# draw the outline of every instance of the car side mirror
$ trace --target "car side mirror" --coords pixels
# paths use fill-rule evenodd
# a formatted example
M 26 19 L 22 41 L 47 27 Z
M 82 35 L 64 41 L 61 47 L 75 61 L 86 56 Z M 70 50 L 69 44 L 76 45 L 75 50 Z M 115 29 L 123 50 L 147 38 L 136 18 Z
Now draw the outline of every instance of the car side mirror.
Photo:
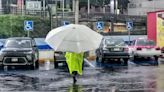
M 33 47 L 38 47 L 35 45 L 33 45 Z
M 3 45 L 1 45 L 0 48 L 1 49 L 5 46 Z

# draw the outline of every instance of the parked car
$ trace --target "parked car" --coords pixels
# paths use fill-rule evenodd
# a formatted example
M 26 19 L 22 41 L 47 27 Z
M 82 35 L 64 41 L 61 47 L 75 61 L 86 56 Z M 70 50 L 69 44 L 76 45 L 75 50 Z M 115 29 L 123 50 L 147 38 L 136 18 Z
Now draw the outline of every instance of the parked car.
M 99 61 L 103 63 L 104 63 L 105 59 L 120 59 L 118 60 L 122 59 L 124 60 L 123 64 L 126 65 L 128 65 L 129 53 L 128 45 L 126 44 L 125 43 L 123 39 L 111 38 L 103 38 L 103 39 L 100 45 L 100 48 L 96 50 L 96 55 L 97 55 L 96 59 L 98 59 L 95 61 Z
M 145 59 L 149 58 L 148 59 L 153 57 L 154 58 L 156 62 L 153 63 L 156 65 L 158 65 L 158 59 L 161 55 L 161 51 L 160 46 L 159 48 L 153 40 L 149 40 L 144 38 L 140 38 L 135 40 L 134 40 L 131 47 L 131 53 L 132 51 L 131 55 L 131 59 L 134 61 L 138 59 L 142 59 L 147 58 Z
M 164 47 L 162 47 L 161 50 L 161 56 L 159 57 L 162 64 L 163 62 L 164 64 Z
M 54 68 L 58 68 L 60 62 L 61 63 L 66 63 L 65 52 L 57 51 L 55 51 L 54 54 Z
M 54 53 L 54 68 L 58 68 L 59 67 L 59 63 L 63 63 L 64 66 L 65 64 L 67 68 L 67 65 L 65 55 L 66 52 L 56 51 Z M 85 52 L 84 54 L 84 58 L 85 58 L 86 54 Z M 83 68 L 84 66 L 84 61 L 83 63 Z
M 27 37 L 13 37 L 6 39 L 5 43 L 3 47 L 0 52 L 0 64 L 3 66 L 22 66 L 26 65 L 30 66 L 31 69 L 37 69 L 39 66 L 39 61 L 37 60 L 39 60 L 38 56 L 39 58 L 39 53 L 37 48 L 36 45 L 35 41 L 31 38 Z

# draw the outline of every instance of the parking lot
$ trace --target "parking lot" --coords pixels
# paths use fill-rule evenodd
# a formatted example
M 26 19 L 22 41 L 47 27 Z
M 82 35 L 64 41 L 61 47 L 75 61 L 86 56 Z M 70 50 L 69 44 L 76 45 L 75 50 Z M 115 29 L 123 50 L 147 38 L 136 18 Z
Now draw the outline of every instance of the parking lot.
M 164 64 L 160 63 L 160 65 L 158 66 L 153 66 L 145 61 L 141 63 L 135 63 L 130 61 L 128 62 L 128 66 L 122 66 L 118 64 L 111 64 L 107 63 L 101 64 L 94 62 L 96 61 L 91 61 L 90 64 L 86 63 L 84 68 L 83 75 L 78 77 L 78 81 L 76 85 L 73 85 L 72 81 L 72 77 L 70 76 L 68 71 L 66 67 L 61 65 L 58 69 L 54 69 L 53 63 L 51 62 L 47 62 L 40 64 L 40 66 L 38 70 L 31 70 L 27 68 L 25 69 L 21 67 L 19 68 L 14 68 L 14 67 L 7 70 L 1 70 L 0 73 L 0 91 L 48 91 L 69 92 L 75 92 L 74 91 L 71 90 L 78 90 L 76 92 L 162 92 L 163 89 L 164 91 L 164 80 L 163 76 L 164 72 Z

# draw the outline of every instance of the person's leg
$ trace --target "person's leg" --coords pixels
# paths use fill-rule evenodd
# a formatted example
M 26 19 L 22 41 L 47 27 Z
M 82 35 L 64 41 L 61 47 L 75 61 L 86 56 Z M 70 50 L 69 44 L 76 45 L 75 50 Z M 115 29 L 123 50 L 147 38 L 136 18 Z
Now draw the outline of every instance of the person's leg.
M 73 76 L 73 83 L 75 84 L 77 80 L 76 79 L 77 71 L 74 71 L 72 72 Z

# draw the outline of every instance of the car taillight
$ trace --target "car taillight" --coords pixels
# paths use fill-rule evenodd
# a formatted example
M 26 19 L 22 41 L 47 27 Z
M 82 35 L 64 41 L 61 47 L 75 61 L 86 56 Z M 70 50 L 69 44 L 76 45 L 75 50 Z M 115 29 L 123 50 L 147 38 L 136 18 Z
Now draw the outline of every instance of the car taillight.
M 137 50 L 142 50 L 142 48 L 138 47 Z
M 160 47 L 157 47 L 156 50 L 160 50 Z

